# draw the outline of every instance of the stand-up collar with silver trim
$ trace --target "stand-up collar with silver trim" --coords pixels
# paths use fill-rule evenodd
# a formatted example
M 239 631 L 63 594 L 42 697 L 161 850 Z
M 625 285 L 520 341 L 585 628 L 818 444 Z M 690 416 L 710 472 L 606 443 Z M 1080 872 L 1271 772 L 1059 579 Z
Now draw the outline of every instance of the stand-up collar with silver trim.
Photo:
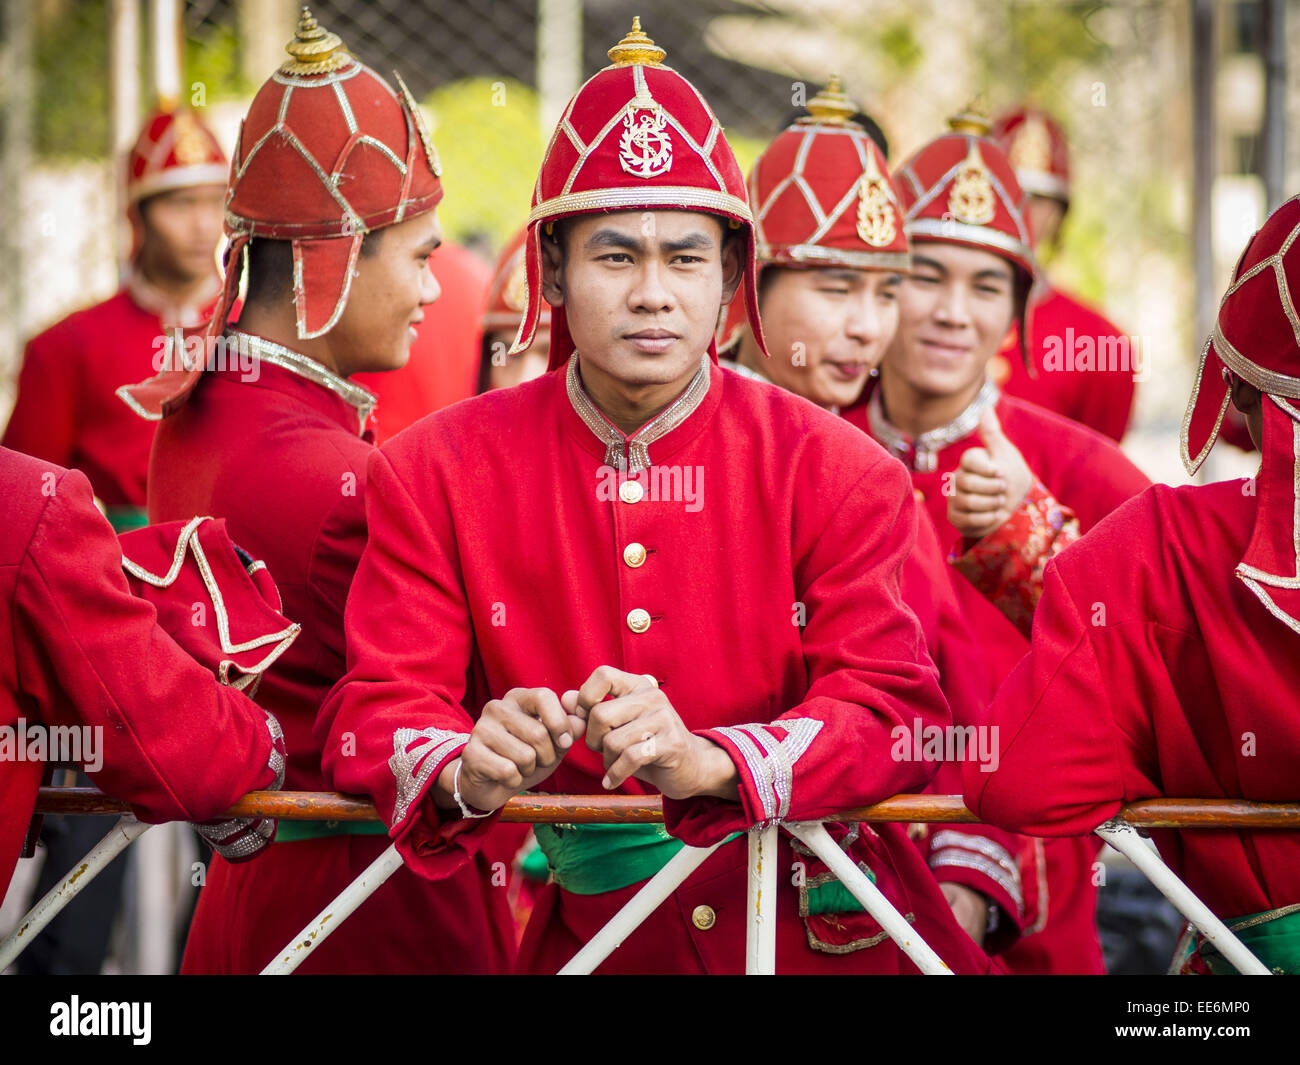
M 937 468 L 938 454 L 945 448 L 963 439 L 976 430 L 983 412 L 997 403 L 1001 391 L 987 378 L 973 401 L 958 417 L 945 425 L 921 434 L 914 439 L 889 423 L 884 416 L 880 388 L 874 389 L 868 401 L 867 413 L 870 432 L 890 453 L 916 472 L 929 473 Z
M 569 359 L 566 371 L 566 391 L 574 411 L 598 439 L 606 445 L 605 465 L 634 477 L 652 464 L 647 447 L 681 425 L 700 405 L 710 388 L 710 360 L 707 354 L 702 357 L 699 369 L 682 393 L 659 413 L 630 435 L 626 435 L 605 416 L 585 390 L 579 370 L 579 356 L 576 351 Z
M 377 402 L 377 397 L 366 388 L 340 377 L 316 361 L 280 345 L 257 336 L 229 329 L 227 335 L 235 340 L 241 348 L 252 353 L 260 360 L 274 365 L 314 383 L 337 395 L 354 408 L 359 418 L 358 433 L 363 432 Z

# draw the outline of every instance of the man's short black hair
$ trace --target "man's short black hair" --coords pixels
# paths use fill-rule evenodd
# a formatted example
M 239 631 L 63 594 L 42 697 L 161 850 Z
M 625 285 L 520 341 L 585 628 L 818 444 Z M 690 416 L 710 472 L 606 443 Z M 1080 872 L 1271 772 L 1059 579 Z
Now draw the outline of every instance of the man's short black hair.
M 248 245 L 246 304 L 264 305 L 283 301 L 291 296 L 293 276 L 292 241 L 264 238 L 253 238 Z M 369 257 L 377 251 L 384 229 L 371 230 L 363 239 L 360 250 L 360 257 Z

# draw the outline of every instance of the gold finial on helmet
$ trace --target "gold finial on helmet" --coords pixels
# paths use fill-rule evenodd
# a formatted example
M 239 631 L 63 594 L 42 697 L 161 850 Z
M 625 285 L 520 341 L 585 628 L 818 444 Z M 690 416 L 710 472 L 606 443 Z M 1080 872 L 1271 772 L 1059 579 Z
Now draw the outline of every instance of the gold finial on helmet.
M 982 137 L 987 136 L 991 129 L 991 121 L 988 114 L 988 107 L 983 94 L 978 94 L 956 114 L 949 118 L 948 123 L 953 132 L 968 133 Z
M 320 26 L 308 8 L 303 6 L 293 39 L 284 47 L 292 58 L 279 68 L 279 73 L 294 75 L 330 73 L 348 64 L 351 60 L 340 37 Z
M 858 109 L 842 90 L 839 75 L 832 74 L 826 87 L 819 92 L 806 106 L 810 116 L 799 121 L 838 125 L 851 119 Z
M 625 37 L 606 53 L 614 66 L 625 66 L 637 64 L 654 66 L 660 64 L 666 55 L 666 51 L 657 45 L 641 29 L 639 16 L 633 18 L 632 28 Z

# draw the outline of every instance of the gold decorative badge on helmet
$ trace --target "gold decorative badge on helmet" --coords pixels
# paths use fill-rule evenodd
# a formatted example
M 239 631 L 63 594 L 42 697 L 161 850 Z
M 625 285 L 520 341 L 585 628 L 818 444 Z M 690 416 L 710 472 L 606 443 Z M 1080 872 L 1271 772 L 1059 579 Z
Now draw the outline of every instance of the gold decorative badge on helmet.
M 402 100 L 411 117 L 418 136 L 422 144 L 429 167 L 436 178 L 441 178 L 441 169 L 440 160 L 422 111 L 400 74 L 394 71 L 394 77 L 398 83 Z
M 634 73 L 635 94 L 628 104 L 619 143 L 619 163 L 624 172 L 643 179 L 658 177 L 669 170 L 672 164 L 672 141 L 667 129 L 667 116 L 660 104 L 652 96 L 643 73 L 638 69 Z M 667 53 L 641 31 L 639 18 L 634 18 L 632 30 L 607 53 L 615 67 L 634 66 L 657 66 Z
M 207 141 L 193 116 L 187 111 L 180 111 L 175 114 L 173 122 L 173 153 L 179 166 L 192 166 L 204 163 L 209 158 L 209 146 Z
M 303 6 L 294 37 L 284 48 L 293 57 L 279 68 L 280 74 L 293 75 L 308 75 L 329 73 L 340 69 L 352 61 L 340 38 L 319 25 L 307 6 Z
M 897 203 L 892 187 L 880 172 L 873 152 L 867 152 L 867 167 L 858 182 L 858 203 L 856 229 L 858 236 L 866 243 L 874 247 L 885 247 L 894 243 L 897 235 Z
M 996 198 L 990 179 L 990 173 L 980 154 L 977 140 L 971 140 L 968 154 L 956 175 L 948 199 L 948 209 L 953 218 L 962 223 L 983 225 L 992 221 L 995 215 Z
M 1009 162 L 1016 171 L 1024 170 L 1042 173 L 1052 173 L 1052 144 L 1047 126 L 1040 116 L 1031 113 L 1014 133 L 1008 154 Z

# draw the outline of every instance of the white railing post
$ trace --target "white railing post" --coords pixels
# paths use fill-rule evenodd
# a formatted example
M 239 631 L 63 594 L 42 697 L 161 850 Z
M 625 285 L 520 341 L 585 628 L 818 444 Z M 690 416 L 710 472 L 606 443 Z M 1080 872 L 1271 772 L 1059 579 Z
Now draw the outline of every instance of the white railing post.
M 793 823 L 783 826 L 812 850 L 858 900 L 925 975 L 953 975 L 950 969 L 874 885 L 838 846 L 820 822 Z
M 1129 859 L 1161 892 L 1220 952 L 1240 973 L 1247 975 L 1271 975 L 1269 971 L 1209 909 L 1165 863 L 1157 853 L 1142 842 L 1135 828 L 1120 820 L 1113 820 L 1098 827 L 1095 833 Z
M 133 815 L 128 814 L 119 819 L 101 841 L 95 845 L 79 863 L 20 919 L 13 933 L 0 944 L 0 972 L 8 967 L 63 908 L 77 896 L 104 868 L 136 839 L 154 826 L 136 821 Z
M 778 829 L 776 823 L 760 826 L 748 830 L 747 926 L 746 939 L 746 975 L 775 975 L 776 932 L 777 850 Z
M 725 841 L 704 848 L 684 846 L 656 873 L 564 967 L 560 969 L 558 975 L 589 975 L 697 868 Z
M 388 847 L 377 859 L 305 927 L 301 933 L 280 952 L 280 956 L 262 970 L 261 975 L 287 975 L 295 971 L 302 963 L 330 934 L 403 865 L 403 861 L 394 843 Z

